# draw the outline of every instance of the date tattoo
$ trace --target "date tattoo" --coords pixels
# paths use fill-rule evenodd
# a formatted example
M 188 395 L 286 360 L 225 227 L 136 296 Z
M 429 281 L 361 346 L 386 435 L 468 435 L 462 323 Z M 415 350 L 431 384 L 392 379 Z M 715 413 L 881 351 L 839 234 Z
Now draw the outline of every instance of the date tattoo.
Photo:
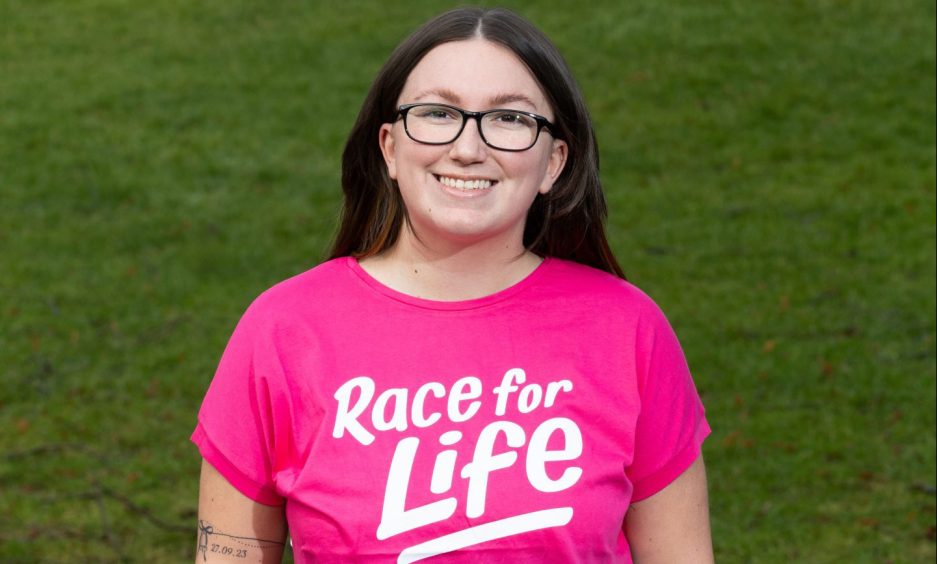
M 285 546 L 283 542 L 267 540 L 250 537 L 232 535 L 215 530 L 211 523 L 200 519 L 198 524 L 199 534 L 197 550 L 206 562 L 209 554 L 241 559 L 246 558 L 252 548 L 261 549 L 272 546 Z

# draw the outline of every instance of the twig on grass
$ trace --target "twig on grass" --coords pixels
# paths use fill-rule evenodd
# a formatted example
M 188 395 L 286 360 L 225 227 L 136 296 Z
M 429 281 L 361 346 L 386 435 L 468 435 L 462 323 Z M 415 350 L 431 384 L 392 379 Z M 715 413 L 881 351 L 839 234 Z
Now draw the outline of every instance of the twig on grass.
M 924 493 L 930 495 L 937 495 L 937 486 L 932 485 L 919 482 L 912 485 L 912 490 Z
M 95 502 L 98 508 L 104 538 L 118 554 L 122 554 L 119 540 L 112 529 L 105 502 L 106 498 L 116 501 L 128 511 L 141 517 L 156 527 L 165 531 L 176 533 L 191 533 L 191 527 L 168 522 L 157 516 L 128 497 L 93 479 L 91 483 L 92 489 L 80 492 L 47 496 L 42 498 L 45 503 L 52 503 L 67 499 L 86 499 Z M 6 453 L 1 456 L 7 460 L 12 460 L 71 452 L 89 456 L 104 463 L 107 459 L 102 453 L 87 445 L 79 443 L 52 443 Z
M 98 508 L 104 538 L 112 550 L 120 556 L 124 556 L 121 544 L 114 534 L 113 530 L 110 523 L 105 502 L 105 495 L 99 484 L 94 498 Z
M 66 452 L 70 451 L 85 454 L 99 460 L 104 460 L 105 458 L 100 452 L 86 445 L 78 443 L 56 443 L 52 444 L 40 445 L 35 447 L 4 453 L 3 458 L 10 460 L 14 460 L 36 456 Z
M 170 523 L 158 517 L 145 507 L 139 505 L 127 497 L 103 485 L 99 485 L 102 494 L 122 504 L 128 510 L 142 517 L 158 528 L 166 531 L 180 533 L 190 533 L 193 529 L 189 526 Z
M 170 523 L 155 515 L 148 509 L 138 504 L 126 496 L 117 492 L 102 484 L 96 483 L 94 489 L 86 491 L 66 494 L 47 496 L 41 498 L 44 503 L 52 503 L 69 499 L 86 499 L 102 503 L 105 498 L 109 498 L 119 503 L 127 510 L 143 518 L 156 527 L 165 531 L 176 533 L 189 533 L 192 529 L 188 526 Z M 102 527 L 105 531 L 105 535 L 109 537 L 111 533 L 108 523 L 106 511 L 100 512 L 102 520 Z

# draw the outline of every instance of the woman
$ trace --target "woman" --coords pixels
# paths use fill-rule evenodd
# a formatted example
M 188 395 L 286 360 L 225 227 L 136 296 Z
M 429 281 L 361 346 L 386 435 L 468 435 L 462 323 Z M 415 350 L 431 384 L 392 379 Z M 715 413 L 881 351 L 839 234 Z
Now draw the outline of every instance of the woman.
M 204 458 L 200 492 L 198 561 L 280 561 L 288 528 L 297 562 L 632 562 L 711 562 L 706 480 L 699 446 L 710 431 L 679 346 L 663 315 L 647 297 L 625 281 L 603 234 L 605 206 L 598 178 L 596 148 L 589 118 L 571 74 L 550 41 L 524 19 L 504 10 L 456 9 L 428 22 L 397 48 L 374 82 L 346 147 L 343 164 L 344 216 L 330 261 L 270 289 L 250 306 L 233 334 L 204 402 L 193 438 Z

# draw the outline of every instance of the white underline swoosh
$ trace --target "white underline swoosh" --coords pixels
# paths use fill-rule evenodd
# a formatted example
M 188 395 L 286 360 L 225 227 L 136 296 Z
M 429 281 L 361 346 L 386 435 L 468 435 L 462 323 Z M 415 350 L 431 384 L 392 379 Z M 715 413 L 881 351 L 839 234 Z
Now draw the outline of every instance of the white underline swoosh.
M 407 564 L 484 542 L 545 528 L 567 525 L 573 516 L 573 510 L 570 506 L 528 513 L 483 524 L 450 534 L 407 548 L 401 552 L 397 560 L 398 564 Z

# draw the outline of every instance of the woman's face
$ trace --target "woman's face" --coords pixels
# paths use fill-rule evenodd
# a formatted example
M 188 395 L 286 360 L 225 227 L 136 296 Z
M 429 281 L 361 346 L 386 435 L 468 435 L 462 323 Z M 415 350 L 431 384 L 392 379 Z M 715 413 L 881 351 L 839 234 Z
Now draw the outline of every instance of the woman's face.
M 380 145 L 391 177 L 397 182 L 414 231 L 424 241 L 444 241 L 464 245 L 486 241 L 507 245 L 513 252 L 521 249 L 526 214 L 536 194 L 548 192 L 561 172 L 567 156 L 566 144 L 543 129 L 534 146 L 523 152 L 500 151 L 487 146 L 480 137 L 476 120 L 468 119 L 462 132 L 456 140 L 446 145 L 423 145 L 407 137 L 402 119 L 380 129 Z M 554 115 L 539 85 L 527 68 L 510 50 L 484 39 L 473 39 L 442 44 L 432 49 L 411 72 L 397 101 L 398 105 L 417 103 L 445 103 L 471 112 L 499 108 L 521 110 L 541 115 L 553 122 Z M 460 180 L 466 187 L 456 187 Z

